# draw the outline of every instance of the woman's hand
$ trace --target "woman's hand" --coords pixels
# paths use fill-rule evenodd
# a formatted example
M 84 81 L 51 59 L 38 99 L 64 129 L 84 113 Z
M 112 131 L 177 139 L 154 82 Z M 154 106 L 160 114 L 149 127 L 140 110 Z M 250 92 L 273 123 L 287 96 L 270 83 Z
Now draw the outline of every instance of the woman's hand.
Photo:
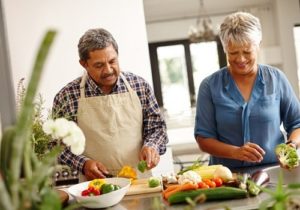
M 264 154 L 265 156 L 265 151 L 258 145 L 254 143 L 248 142 L 242 146 L 238 148 L 237 147 L 236 155 L 236 159 L 249 162 L 257 162 L 257 163 L 262 161 L 263 159 Z

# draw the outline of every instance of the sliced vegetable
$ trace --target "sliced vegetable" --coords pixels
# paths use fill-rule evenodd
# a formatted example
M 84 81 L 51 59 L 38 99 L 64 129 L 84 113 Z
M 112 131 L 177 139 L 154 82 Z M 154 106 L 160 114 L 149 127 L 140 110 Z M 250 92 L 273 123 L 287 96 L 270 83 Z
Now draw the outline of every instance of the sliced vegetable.
M 156 187 L 160 185 L 160 179 L 156 177 L 150 177 L 148 180 L 148 185 L 151 189 L 152 188 Z
M 118 177 L 122 177 L 126 178 L 135 179 L 137 178 L 137 174 L 135 169 L 130 166 L 125 165 L 124 167 L 123 165 L 123 167 L 118 174 Z
M 220 200 L 233 199 L 244 198 L 247 196 L 247 192 L 248 191 L 237 188 L 229 187 L 217 187 L 219 188 L 206 189 L 202 189 L 185 191 L 181 191 L 174 193 L 167 197 L 168 202 L 171 204 L 181 203 L 186 202 L 186 198 L 190 198 L 193 199 L 198 196 L 202 194 L 206 195 L 206 200 Z
M 140 172 L 143 173 L 148 169 L 147 166 L 147 162 L 145 160 L 141 160 L 138 164 L 137 167 Z

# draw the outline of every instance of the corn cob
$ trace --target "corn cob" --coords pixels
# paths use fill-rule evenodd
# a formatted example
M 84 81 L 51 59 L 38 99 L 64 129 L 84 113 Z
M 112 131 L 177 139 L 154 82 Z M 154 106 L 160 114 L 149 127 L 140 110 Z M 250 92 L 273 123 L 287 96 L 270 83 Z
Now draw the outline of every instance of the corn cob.
M 212 179 L 214 177 L 214 173 L 217 168 L 223 165 L 212 165 L 208 166 L 206 165 L 204 166 L 200 166 L 196 168 L 193 169 L 193 171 L 194 171 L 200 175 L 202 179 Z

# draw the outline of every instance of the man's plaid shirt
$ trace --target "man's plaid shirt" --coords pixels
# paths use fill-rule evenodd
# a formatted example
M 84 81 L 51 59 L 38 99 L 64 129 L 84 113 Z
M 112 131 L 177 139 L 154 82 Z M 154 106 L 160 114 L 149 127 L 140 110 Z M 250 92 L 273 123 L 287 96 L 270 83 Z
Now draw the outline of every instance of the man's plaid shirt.
M 132 88 L 135 90 L 141 102 L 143 113 L 143 145 L 155 148 L 160 154 L 164 154 L 166 150 L 166 145 L 168 141 L 166 130 L 166 125 L 161 113 L 152 89 L 148 83 L 143 78 L 128 72 L 122 72 Z M 77 122 L 77 118 L 78 100 L 80 96 L 80 88 L 81 76 L 68 84 L 55 96 L 53 106 L 53 111 L 55 118 L 64 117 Z M 66 164 L 79 171 L 83 172 L 83 165 L 88 158 L 82 155 L 76 156 L 67 148 L 59 155 L 59 162 Z M 105 95 L 94 81 L 88 76 L 85 86 L 85 93 L 86 97 Z M 120 76 L 111 94 L 115 94 L 127 92 L 127 89 L 123 81 Z

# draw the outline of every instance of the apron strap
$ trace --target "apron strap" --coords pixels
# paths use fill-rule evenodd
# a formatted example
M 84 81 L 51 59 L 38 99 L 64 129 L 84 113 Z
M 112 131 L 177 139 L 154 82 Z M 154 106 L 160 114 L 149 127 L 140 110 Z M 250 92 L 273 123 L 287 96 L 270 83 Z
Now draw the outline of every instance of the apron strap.
M 128 92 L 132 92 L 133 90 L 125 77 L 121 71 L 120 75 L 125 84 L 126 88 L 127 88 Z
M 87 74 L 86 71 L 82 77 L 80 84 L 80 98 L 85 98 L 85 85 L 87 78 Z
M 87 73 L 83 73 L 85 74 L 83 75 L 80 83 L 80 98 L 85 98 L 85 85 L 87 78 Z M 132 92 L 133 90 L 125 77 L 121 71 L 120 76 L 124 82 L 126 87 L 128 91 L 128 92 Z

